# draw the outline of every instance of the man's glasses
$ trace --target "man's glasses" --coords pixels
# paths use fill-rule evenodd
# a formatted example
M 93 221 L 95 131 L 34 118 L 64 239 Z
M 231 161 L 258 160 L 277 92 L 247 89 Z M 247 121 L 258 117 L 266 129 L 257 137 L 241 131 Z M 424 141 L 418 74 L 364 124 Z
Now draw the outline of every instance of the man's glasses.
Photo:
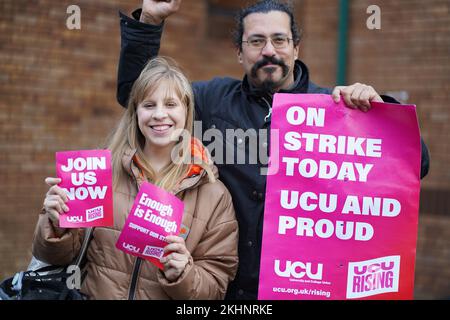
M 284 35 L 275 35 L 277 36 L 273 36 L 269 37 L 270 40 L 274 48 L 278 49 L 282 49 L 286 48 L 289 44 L 289 40 L 290 41 L 294 40 Z M 250 48 L 259 49 L 260 49 L 264 48 L 267 44 L 267 42 L 268 38 L 262 37 L 258 37 L 254 36 L 256 37 L 249 37 L 248 40 L 244 40 L 241 42 L 246 42 Z

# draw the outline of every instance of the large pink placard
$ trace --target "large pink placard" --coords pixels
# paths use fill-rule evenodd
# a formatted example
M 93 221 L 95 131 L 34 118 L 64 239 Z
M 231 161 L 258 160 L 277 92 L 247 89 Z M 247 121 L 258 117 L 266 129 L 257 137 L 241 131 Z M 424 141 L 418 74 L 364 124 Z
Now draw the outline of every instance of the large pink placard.
M 420 181 L 420 136 L 415 106 L 381 103 L 372 103 L 372 109 L 366 113 L 345 107 L 343 103 L 335 104 L 330 95 L 310 94 L 276 94 L 274 98 L 271 129 L 272 141 L 266 195 L 260 275 L 258 299 L 412 299 L 413 295 Z
M 178 235 L 184 210 L 184 203 L 174 195 L 148 182 L 142 184 L 133 206 L 129 214 L 122 231 L 116 244 L 117 248 L 129 254 L 143 258 L 151 262 L 162 269 L 163 267 L 159 260 L 163 255 L 163 250 L 167 243 L 164 238 L 169 235 Z
M 108 150 L 81 150 L 77 151 L 56 152 L 56 166 L 57 176 L 63 180 L 58 186 L 65 190 L 70 200 L 66 203 L 69 208 L 69 212 L 60 215 L 60 227 L 67 228 L 71 228 L 107 226 L 113 226 L 113 198 L 112 185 L 111 152 Z

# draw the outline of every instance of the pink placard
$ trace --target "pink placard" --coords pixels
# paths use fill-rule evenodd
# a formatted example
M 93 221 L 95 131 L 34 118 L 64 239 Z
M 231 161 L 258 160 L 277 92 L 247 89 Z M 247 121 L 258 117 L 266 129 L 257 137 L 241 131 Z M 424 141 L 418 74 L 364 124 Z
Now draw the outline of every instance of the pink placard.
M 69 208 L 68 212 L 60 216 L 60 227 L 67 228 L 93 227 L 102 226 L 113 226 L 113 208 L 111 154 L 110 150 L 81 150 L 79 151 L 65 151 L 56 153 L 56 165 L 57 175 L 63 181 L 58 185 L 65 190 L 70 200 L 66 203 Z
M 335 104 L 329 95 L 276 94 L 274 98 L 271 129 L 272 142 L 266 195 L 259 289 L 258 299 L 413 299 L 413 294 L 419 199 L 421 146 L 415 106 L 381 103 L 372 103 L 372 109 L 366 113 L 345 107 L 343 103 Z
M 162 265 L 159 260 L 163 255 L 163 249 L 167 244 L 165 237 L 169 235 L 177 235 L 180 229 L 184 208 L 184 203 L 175 196 L 164 190 L 149 183 L 143 183 L 136 198 L 133 206 L 126 221 L 123 229 L 116 244 L 117 248 L 129 254 L 143 258 L 151 262 L 162 270 Z

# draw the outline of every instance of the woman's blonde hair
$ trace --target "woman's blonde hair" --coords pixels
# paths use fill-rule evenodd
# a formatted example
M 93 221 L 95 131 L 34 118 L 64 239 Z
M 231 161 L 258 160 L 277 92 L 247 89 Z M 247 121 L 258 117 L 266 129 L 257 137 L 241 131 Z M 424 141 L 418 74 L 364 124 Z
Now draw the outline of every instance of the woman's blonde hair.
M 181 180 L 186 177 L 193 161 L 207 172 L 210 180 L 215 181 L 210 165 L 202 159 L 193 158 L 191 154 L 191 138 L 193 129 L 194 113 L 194 98 L 190 83 L 172 59 L 162 57 L 158 57 L 149 61 L 132 87 L 126 110 L 117 127 L 109 139 L 108 147 L 111 151 L 112 155 L 113 179 L 115 188 L 120 178 L 127 174 L 122 165 L 122 158 L 127 149 L 137 149 L 136 156 L 145 177 L 151 182 L 170 192 Z M 176 94 L 186 109 L 186 121 L 183 133 L 172 152 L 172 158 L 176 157 L 178 161 L 172 162 L 158 173 L 154 171 L 144 155 L 145 138 L 139 129 L 137 117 L 137 107 L 148 95 L 153 93 L 163 82 L 168 86 L 167 94 L 172 95 Z

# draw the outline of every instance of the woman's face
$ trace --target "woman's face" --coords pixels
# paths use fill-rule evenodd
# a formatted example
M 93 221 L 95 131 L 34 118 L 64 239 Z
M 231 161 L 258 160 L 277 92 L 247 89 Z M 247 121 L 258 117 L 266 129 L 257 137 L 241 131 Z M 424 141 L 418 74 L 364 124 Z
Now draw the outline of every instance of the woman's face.
M 177 131 L 176 130 L 185 128 L 186 120 L 186 107 L 175 93 L 170 91 L 167 83 L 164 80 L 152 93 L 147 95 L 144 99 L 138 106 L 136 111 L 137 115 L 139 129 L 145 138 L 145 149 L 149 148 L 154 151 L 165 148 L 174 146 L 178 141 L 178 139 L 181 134 L 181 130 Z

